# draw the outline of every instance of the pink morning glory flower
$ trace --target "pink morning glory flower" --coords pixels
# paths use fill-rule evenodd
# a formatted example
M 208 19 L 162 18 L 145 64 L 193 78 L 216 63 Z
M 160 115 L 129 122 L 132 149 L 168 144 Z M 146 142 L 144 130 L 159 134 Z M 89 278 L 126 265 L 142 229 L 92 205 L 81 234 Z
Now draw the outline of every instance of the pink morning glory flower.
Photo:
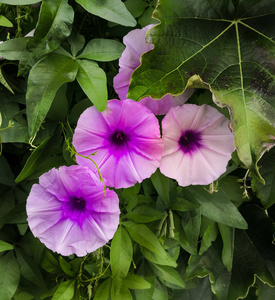
M 163 147 L 162 141 L 160 137 L 160 133 L 158 120 L 150 110 L 140 103 L 128 99 L 124 101 L 116 100 L 108 100 L 105 112 L 98 112 L 95 107 L 90 107 L 83 112 L 78 121 L 73 138 L 73 142 L 76 152 L 86 157 L 94 153 L 96 153 L 92 158 L 98 166 L 103 177 L 107 179 L 108 186 L 119 188 L 124 188 L 129 187 L 151 176 L 159 166 Z M 94 164 L 90 160 L 76 155 L 77 164 L 89 166 L 92 170 L 96 170 Z
M 148 30 L 153 27 L 153 25 L 149 25 L 141 29 L 136 29 L 131 31 L 123 38 L 123 42 L 126 47 L 119 61 L 119 65 L 120 67 L 119 72 L 114 78 L 114 88 L 118 95 L 121 100 L 125 100 L 127 97 L 128 90 L 132 73 L 140 64 L 140 59 L 142 54 L 149 51 L 153 49 L 153 45 L 146 43 L 145 39 L 145 35 Z M 149 108 L 155 115 L 159 115 L 166 114 L 169 110 L 172 107 L 184 104 L 191 95 L 192 95 L 193 91 L 192 89 L 187 89 L 184 93 L 177 97 L 174 97 L 168 94 L 159 100 L 154 100 L 150 97 L 146 97 L 140 100 L 140 102 Z
M 86 167 L 73 165 L 69 167 L 62 166 L 58 169 L 53 169 L 39 177 L 39 184 L 34 184 L 27 200 L 27 213 L 29 226 L 35 237 L 39 238 L 48 248 L 65 256 L 75 254 L 78 256 L 84 256 L 88 253 L 92 252 L 106 244 L 114 235 L 119 223 L 119 200 L 117 195 L 113 190 L 106 189 L 106 196 L 105 198 L 103 186 L 98 177 L 98 175 Z
M 171 108 L 167 115 L 163 118 L 162 125 L 164 149 L 160 167 L 160 171 L 166 176 L 177 180 L 180 186 L 197 185 L 204 185 L 209 184 L 218 178 L 221 174 L 225 172 L 227 164 L 234 149 L 234 136 L 228 127 L 229 123 L 228 119 L 214 108 L 208 105 L 199 106 L 192 104 L 185 104 L 184 106 Z

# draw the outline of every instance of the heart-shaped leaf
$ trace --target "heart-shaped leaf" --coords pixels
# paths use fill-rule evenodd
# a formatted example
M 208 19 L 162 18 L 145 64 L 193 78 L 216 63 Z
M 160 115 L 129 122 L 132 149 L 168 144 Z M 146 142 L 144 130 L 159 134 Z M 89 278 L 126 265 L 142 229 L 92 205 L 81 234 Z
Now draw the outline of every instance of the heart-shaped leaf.
M 128 94 L 128 98 L 136 100 L 150 95 L 155 98 L 160 98 L 168 93 L 179 95 L 188 87 L 209 87 L 213 93 L 216 104 L 229 107 L 231 114 L 231 125 L 235 133 L 235 144 L 241 161 L 261 178 L 258 172 L 257 162 L 264 152 L 274 145 L 275 137 L 274 121 L 275 117 L 274 99 L 275 93 L 275 37 L 275 4 L 268 0 L 240 1 L 227 0 L 219 1 L 211 1 L 197 0 L 191 1 L 171 0 L 160 0 L 153 16 L 160 20 L 160 24 L 151 29 L 147 40 L 154 45 L 154 49 L 143 56 L 141 66 L 134 72 Z

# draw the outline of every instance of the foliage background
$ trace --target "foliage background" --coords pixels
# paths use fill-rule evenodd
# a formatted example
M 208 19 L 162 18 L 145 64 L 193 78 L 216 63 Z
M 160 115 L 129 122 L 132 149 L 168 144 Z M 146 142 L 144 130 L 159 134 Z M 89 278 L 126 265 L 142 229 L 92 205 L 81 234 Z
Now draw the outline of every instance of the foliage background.
M 265 300 L 275 298 L 275 251 L 274 247 L 275 191 L 274 111 L 275 37 L 274 1 L 262 0 L 185 1 L 175 0 L 128 0 L 123 2 L 119 0 L 44 0 L 35 4 L 38 0 L 0 0 L 0 40 L 0 53 L 3 58 L 0 63 L 0 127 L 1 141 L 0 176 L 0 271 L 0 299 L 67 299 L 138 299 L 179 299 L 230 300 L 243 298 Z M 116 190 L 120 198 L 121 218 L 120 225 L 112 241 L 101 249 L 82 258 L 73 256 L 63 257 L 49 250 L 34 237 L 28 228 L 25 206 L 29 191 L 40 175 L 54 167 L 76 163 L 68 147 L 79 116 L 87 107 L 94 105 L 100 110 L 104 110 L 107 99 L 117 98 L 113 85 L 113 77 L 118 73 L 118 59 L 124 49 L 121 38 L 134 28 L 140 28 L 152 23 L 160 23 L 147 37 L 155 44 L 154 50 L 143 57 L 141 66 L 133 75 L 129 97 L 135 100 L 146 95 L 160 97 L 166 93 L 179 94 L 188 86 L 197 88 L 189 102 L 200 105 L 205 103 L 213 106 L 232 119 L 238 153 L 234 152 L 226 172 L 210 186 L 192 186 L 183 188 L 157 171 L 152 177 L 128 189 Z M 196 40 L 203 47 L 199 49 L 187 40 Z M 220 108 L 216 104 L 230 106 L 230 116 L 227 108 Z M 24 36 L 35 28 L 34 37 Z M 166 61 L 158 61 L 164 54 L 169 54 Z M 155 79 L 155 82 L 144 81 L 144 77 Z

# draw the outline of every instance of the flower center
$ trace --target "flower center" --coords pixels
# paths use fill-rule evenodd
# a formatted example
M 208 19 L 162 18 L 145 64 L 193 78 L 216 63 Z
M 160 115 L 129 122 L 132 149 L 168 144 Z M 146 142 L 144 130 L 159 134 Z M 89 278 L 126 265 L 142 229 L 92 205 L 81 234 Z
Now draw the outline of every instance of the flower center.
M 184 153 L 191 153 L 195 151 L 202 146 L 201 141 L 201 134 L 202 133 L 191 130 L 186 130 L 188 131 L 183 132 L 178 142 L 181 148 Z
M 82 198 L 74 197 L 73 196 L 70 200 L 71 207 L 73 211 L 82 211 L 84 210 L 86 206 L 86 201 Z
M 112 136 L 111 139 L 113 144 L 117 145 L 119 146 L 123 144 L 127 141 L 127 137 L 124 133 L 120 131 L 116 131 Z

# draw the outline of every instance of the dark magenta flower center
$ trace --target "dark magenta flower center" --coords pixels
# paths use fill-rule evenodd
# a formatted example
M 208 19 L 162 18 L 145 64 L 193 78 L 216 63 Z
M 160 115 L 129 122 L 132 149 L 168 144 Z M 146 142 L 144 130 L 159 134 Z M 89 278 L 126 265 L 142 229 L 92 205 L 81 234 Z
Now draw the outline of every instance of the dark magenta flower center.
M 126 135 L 122 132 L 120 131 L 116 131 L 111 137 L 112 143 L 118 146 L 122 145 L 123 144 L 128 140 Z
M 201 134 L 202 133 L 191 130 L 186 130 L 188 131 L 183 132 L 178 142 L 181 148 L 184 153 L 189 153 L 189 154 L 195 151 L 202 146 L 201 141 Z
M 71 207 L 73 211 L 82 211 L 84 210 L 86 206 L 86 202 L 85 199 L 76 197 L 74 196 L 75 197 L 71 197 L 70 200 Z

